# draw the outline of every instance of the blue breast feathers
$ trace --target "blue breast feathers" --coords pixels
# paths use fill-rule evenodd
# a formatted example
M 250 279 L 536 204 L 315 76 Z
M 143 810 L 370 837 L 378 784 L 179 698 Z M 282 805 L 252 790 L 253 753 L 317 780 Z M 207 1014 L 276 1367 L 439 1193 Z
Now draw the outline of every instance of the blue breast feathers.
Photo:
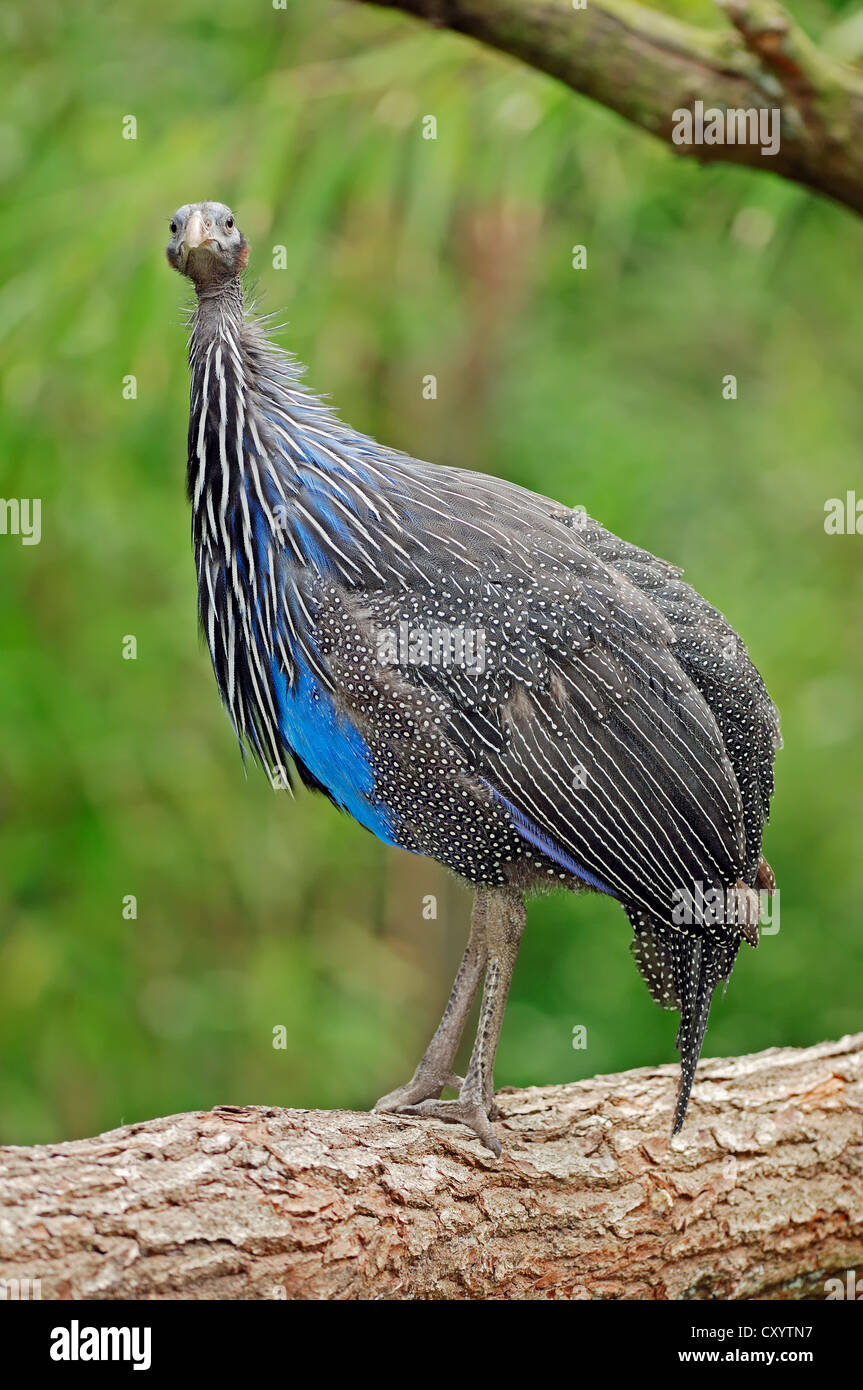
M 347 717 L 336 710 L 332 700 L 302 661 L 297 663 L 295 681 L 289 687 L 284 673 L 274 659 L 272 670 L 282 736 L 286 744 L 303 763 L 338 805 L 387 844 L 397 845 L 394 828 L 384 808 L 373 801 L 375 779 L 368 748 L 360 733 Z

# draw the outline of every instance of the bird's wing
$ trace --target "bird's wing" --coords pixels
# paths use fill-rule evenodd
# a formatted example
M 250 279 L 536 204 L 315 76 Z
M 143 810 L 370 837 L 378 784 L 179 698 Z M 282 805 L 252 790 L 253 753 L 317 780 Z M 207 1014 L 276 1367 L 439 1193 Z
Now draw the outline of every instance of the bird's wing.
M 746 868 L 747 840 L 740 784 L 715 711 L 692 672 L 698 670 L 694 651 L 682 652 L 679 635 L 684 621 L 636 583 L 639 552 L 632 551 L 618 568 L 584 537 L 593 524 L 549 501 L 490 477 L 412 464 L 389 493 L 408 514 L 402 542 L 421 534 L 422 549 L 411 554 L 416 581 L 362 589 L 362 617 L 369 630 L 483 633 L 483 663 L 400 663 L 397 679 L 437 696 L 446 735 L 471 771 L 508 810 L 522 837 L 555 854 L 563 870 L 578 865 L 584 878 L 652 917 L 668 923 L 683 893 L 734 883 Z M 678 604 L 686 608 L 674 567 L 654 562 Z M 732 672 L 748 660 L 738 639 L 723 658 Z M 730 629 L 718 619 L 713 645 Z
M 675 633 L 674 650 L 678 663 L 701 692 L 714 714 L 739 786 L 743 806 L 747 848 L 744 878 L 752 883 L 760 861 L 762 834 L 774 789 L 774 756 L 782 745 L 778 715 L 757 669 L 749 658 L 743 642 L 721 614 L 680 578 L 680 571 L 638 547 L 628 544 L 594 523 L 583 532 L 583 539 L 594 553 L 648 595 L 670 623 Z

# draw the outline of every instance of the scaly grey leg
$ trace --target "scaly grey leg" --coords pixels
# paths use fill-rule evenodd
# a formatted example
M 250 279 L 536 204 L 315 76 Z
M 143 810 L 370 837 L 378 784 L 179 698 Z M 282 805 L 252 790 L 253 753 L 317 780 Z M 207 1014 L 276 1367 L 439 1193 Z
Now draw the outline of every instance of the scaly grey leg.
M 411 1080 L 405 1085 L 379 1099 L 374 1107 L 375 1112 L 392 1112 L 431 1098 L 438 1098 L 445 1085 L 461 1087 L 461 1078 L 454 1075 L 452 1069 L 465 1024 L 486 964 L 485 926 L 489 891 L 480 886 L 475 897 L 472 912 L 470 936 L 441 1020 Z
M 520 893 L 510 889 L 489 890 L 485 928 L 487 962 L 480 1017 L 469 1066 L 457 1100 L 447 1101 L 430 1098 L 416 1104 L 399 1106 L 399 1113 L 434 1118 L 467 1125 L 493 1153 L 500 1156 L 501 1148 L 490 1123 L 494 1103 L 493 1066 L 512 976 L 526 919 L 525 907 Z

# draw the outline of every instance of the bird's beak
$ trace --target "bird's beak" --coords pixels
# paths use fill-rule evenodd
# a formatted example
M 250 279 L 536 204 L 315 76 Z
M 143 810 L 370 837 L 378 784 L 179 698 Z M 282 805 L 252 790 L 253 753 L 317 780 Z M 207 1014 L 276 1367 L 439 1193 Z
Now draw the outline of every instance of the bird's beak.
M 184 240 L 187 251 L 195 250 L 208 240 L 208 231 L 201 213 L 197 210 L 192 212 L 189 217 L 185 231 Z

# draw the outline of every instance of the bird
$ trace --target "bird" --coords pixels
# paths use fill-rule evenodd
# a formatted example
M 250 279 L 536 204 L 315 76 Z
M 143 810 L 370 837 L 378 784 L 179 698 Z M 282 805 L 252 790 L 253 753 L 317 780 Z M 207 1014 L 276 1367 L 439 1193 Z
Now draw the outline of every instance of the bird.
M 279 787 L 304 783 L 390 846 L 435 860 L 474 889 L 469 937 L 443 1016 L 410 1080 L 379 1099 L 376 1112 L 463 1124 L 494 1154 L 501 1155 L 492 1071 L 530 894 L 553 888 L 616 898 L 632 926 L 631 950 L 653 1000 L 680 1015 L 676 1044 L 681 1059 L 671 1134 L 683 1126 L 715 990 L 731 976 L 741 941 L 757 946 L 760 902 L 776 880 L 761 850 L 781 741 L 777 712 L 741 638 L 722 615 L 682 579 L 681 569 L 612 534 L 579 508 L 568 507 L 496 476 L 420 461 L 356 431 L 305 384 L 305 368 L 273 338 L 245 288 L 249 245 L 225 203 L 206 201 L 182 205 L 171 218 L 167 262 L 195 286 L 188 349 L 190 384 L 187 473 L 199 616 L 220 695 L 240 744 Z M 475 1041 L 463 1077 L 453 1068 L 476 994 L 481 998 Z

